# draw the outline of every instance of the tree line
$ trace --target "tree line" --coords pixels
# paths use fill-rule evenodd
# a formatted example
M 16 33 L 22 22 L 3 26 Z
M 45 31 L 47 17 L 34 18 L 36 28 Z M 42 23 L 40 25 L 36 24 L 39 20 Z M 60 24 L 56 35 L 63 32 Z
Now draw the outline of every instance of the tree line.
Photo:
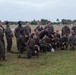
M 34 19 L 33 21 L 21 21 L 24 26 L 27 22 L 30 22 L 31 25 L 37 25 L 39 21 L 40 22 L 41 22 L 42 25 L 47 25 L 48 22 L 50 22 L 54 25 L 57 24 L 55 25 L 68 24 L 70 25 L 71 24 L 75 24 L 76 22 L 76 20 L 64 19 L 61 20 L 61 21 L 57 18 L 55 22 L 53 22 L 49 20 L 45 19 L 37 20 Z M 17 21 L 9 21 L 10 23 L 10 25 L 17 25 Z M 3 24 L 4 26 L 7 21 L 4 21 Z

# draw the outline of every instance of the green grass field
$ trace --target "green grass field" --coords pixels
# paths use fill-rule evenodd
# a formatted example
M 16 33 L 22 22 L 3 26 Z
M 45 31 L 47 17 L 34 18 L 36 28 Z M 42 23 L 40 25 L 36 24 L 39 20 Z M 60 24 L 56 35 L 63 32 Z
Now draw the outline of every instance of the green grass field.
M 34 57 L 31 59 L 18 59 L 17 56 L 19 55 L 15 54 L 9 53 L 6 52 L 6 57 L 7 61 L 0 61 L 0 64 L 2 64 L 2 66 L 0 66 L 0 75 L 76 75 L 76 51 L 70 50 L 65 50 L 63 51 L 59 50 L 54 53 L 45 53 L 47 54 L 43 53 L 40 53 L 40 57 L 38 58 Z M 15 38 L 13 38 L 13 42 L 12 51 L 16 51 L 15 52 L 17 51 Z

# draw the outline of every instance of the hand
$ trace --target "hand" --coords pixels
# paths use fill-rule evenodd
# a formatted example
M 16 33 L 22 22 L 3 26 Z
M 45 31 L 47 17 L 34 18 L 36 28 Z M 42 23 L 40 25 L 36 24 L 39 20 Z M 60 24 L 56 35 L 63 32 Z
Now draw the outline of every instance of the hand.
M 38 51 L 40 51 L 40 47 L 38 45 Z
M 35 47 L 38 47 L 38 45 L 35 45 Z
M 61 43 L 64 44 L 64 43 L 65 42 Z
M 57 43 L 54 44 L 57 45 Z
M 50 47 L 53 45 L 49 44 Z

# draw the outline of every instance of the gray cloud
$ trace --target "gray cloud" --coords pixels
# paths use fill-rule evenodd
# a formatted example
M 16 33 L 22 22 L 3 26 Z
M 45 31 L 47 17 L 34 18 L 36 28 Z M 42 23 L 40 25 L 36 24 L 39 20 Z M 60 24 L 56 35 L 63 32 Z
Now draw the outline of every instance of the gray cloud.
M 57 19 L 55 18 L 63 19 L 61 18 L 72 19 L 76 19 L 75 13 L 76 15 L 76 9 L 75 11 L 76 7 L 76 4 L 75 6 L 76 0 L 36 0 L 38 1 L 34 0 L 0 0 L 0 11 L 1 9 L 0 14 L 0 19 L 4 21 L 5 20 L 18 20 L 16 21 L 21 20 L 25 20 L 23 21 L 27 20 L 31 20 L 36 19 L 37 20 L 43 18 L 48 19 L 54 21 Z

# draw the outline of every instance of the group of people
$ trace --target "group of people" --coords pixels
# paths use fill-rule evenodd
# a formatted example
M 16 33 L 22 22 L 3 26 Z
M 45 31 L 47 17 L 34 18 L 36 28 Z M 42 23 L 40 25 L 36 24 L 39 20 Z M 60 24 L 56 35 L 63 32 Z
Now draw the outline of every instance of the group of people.
M 16 37 L 17 47 L 19 53 L 18 58 L 22 58 L 22 54 L 25 53 L 26 53 L 26 58 L 30 59 L 32 56 L 36 56 L 39 57 L 39 53 L 42 52 L 46 52 L 44 53 L 48 52 L 52 52 L 52 51 L 54 52 L 58 50 L 58 49 L 63 50 L 67 50 L 68 48 L 72 50 L 75 50 L 76 40 L 76 25 L 75 25 L 70 29 L 67 24 L 64 24 L 64 25 L 61 30 L 61 33 L 59 33 L 59 30 L 55 30 L 51 22 L 48 22 L 48 23 L 44 28 L 42 27 L 40 22 L 38 22 L 38 26 L 33 30 L 31 29 L 30 24 L 31 23 L 27 22 L 25 27 L 23 27 L 21 21 L 18 22 L 18 26 L 19 27 L 15 28 L 14 32 L 11 30 L 9 22 L 6 22 L 6 28 L 4 28 L 2 27 L 2 23 L 0 20 L 0 61 L 1 59 L 5 60 L 5 49 L 4 34 L 5 34 L 7 42 L 7 52 L 11 52 L 12 43 L 12 39 L 14 35 Z

